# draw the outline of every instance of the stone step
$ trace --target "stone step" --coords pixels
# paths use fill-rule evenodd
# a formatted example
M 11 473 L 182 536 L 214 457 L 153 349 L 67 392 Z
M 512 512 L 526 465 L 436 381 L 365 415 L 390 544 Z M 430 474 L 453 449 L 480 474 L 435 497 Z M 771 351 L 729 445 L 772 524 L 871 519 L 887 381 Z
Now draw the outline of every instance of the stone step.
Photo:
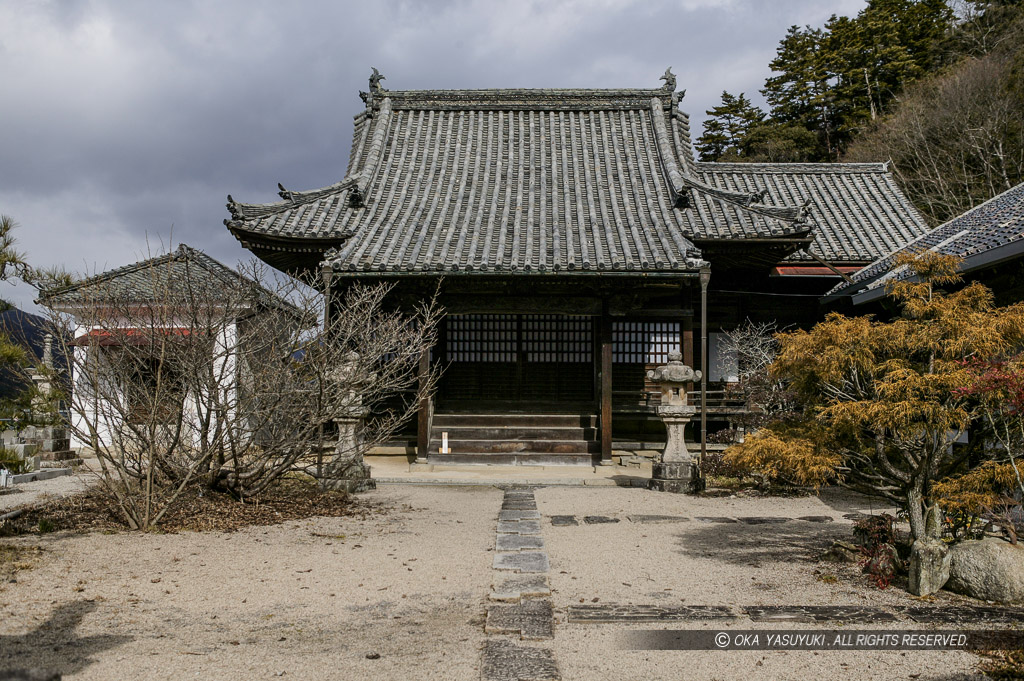
M 435 413 L 432 419 L 433 427 L 481 427 L 485 428 L 506 427 L 536 427 L 540 428 L 561 427 L 592 428 L 596 427 L 597 416 L 586 414 L 488 414 Z
M 66 468 L 69 466 L 79 466 L 83 464 L 83 459 L 75 457 L 75 458 L 56 460 L 41 460 L 39 465 L 41 469 L 57 469 Z
M 594 455 L 587 453 L 579 453 L 561 454 L 520 452 L 514 453 L 465 452 L 438 454 L 436 448 L 427 460 L 432 464 L 461 466 L 466 465 L 492 465 L 511 466 L 515 465 L 534 466 L 583 466 L 592 467 L 594 463 Z
M 600 453 L 600 443 L 581 440 L 458 440 L 448 439 L 448 448 L 450 453 L 488 453 L 501 454 L 524 453 L 564 454 L 585 454 Z M 431 441 L 429 451 L 438 453 L 443 442 L 439 439 Z
M 597 438 L 598 434 L 596 429 L 576 426 L 568 427 L 506 426 L 494 427 L 472 426 L 438 426 L 435 422 L 432 432 L 432 439 L 440 440 L 443 432 L 447 432 L 449 440 L 589 440 Z
M 78 458 L 78 454 L 74 450 L 66 449 L 61 451 L 44 451 L 39 453 L 38 455 L 41 461 L 64 461 Z

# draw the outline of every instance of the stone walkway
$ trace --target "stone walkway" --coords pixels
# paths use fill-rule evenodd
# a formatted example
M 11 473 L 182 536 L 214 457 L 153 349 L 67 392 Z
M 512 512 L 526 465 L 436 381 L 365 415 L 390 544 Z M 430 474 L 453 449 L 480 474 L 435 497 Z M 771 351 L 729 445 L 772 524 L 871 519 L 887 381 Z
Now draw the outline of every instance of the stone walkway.
M 482 676 L 485 681 L 545 681 L 561 679 L 550 648 L 517 644 L 512 639 L 524 641 L 542 641 L 554 638 L 554 619 L 548 579 L 549 562 L 540 528 L 540 517 L 532 488 L 510 488 L 505 490 L 502 507 L 498 518 L 493 567 L 497 574 L 493 585 L 486 617 L 485 630 L 489 637 L 484 647 Z
M 492 566 L 496 574 L 487 606 L 482 671 L 483 681 L 513 681 L 561 679 L 552 647 L 538 642 L 554 642 L 555 625 L 631 625 L 641 623 L 669 624 L 720 622 L 724 625 L 784 623 L 833 624 L 843 626 L 913 623 L 922 624 L 1012 626 L 1024 625 L 1024 608 L 938 605 L 873 607 L 853 605 L 692 605 L 595 603 L 583 603 L 556 609 L 552 606 L 549 576 L 550 563 L 541 529 L 549 525 L 556 534 L 585 526 L 614 526 L 619 523 L 642 525 L 681 524 L 740 526 L 834 523 L 836 518 L 824 515 L 786 516 L 690 516 L 659 514 L 579 515 L 540 515 L 535 498 L 535 487 L 507 487 L 497 521 L 497 532 Z M 861 513 L 844 514 L 845 520 L 857 520 Z
M 836 623 L 853 624 L 891 623 L 907 620 L 919 623 L 970 624 L 982 622 L 993 625 L 1024 625 L 1024 608 L 983 606 L 892 606 L 888 608 L 847 606 L 740 606 L 737 612 L 727 606 L 707 606 L 695 605 L 668 607 L 656 605 L 624 604 L 586 605 L 569 606 L 566 613 L 566 622 L 583 624 L 731 620 L 745 617 L 752 622 Z

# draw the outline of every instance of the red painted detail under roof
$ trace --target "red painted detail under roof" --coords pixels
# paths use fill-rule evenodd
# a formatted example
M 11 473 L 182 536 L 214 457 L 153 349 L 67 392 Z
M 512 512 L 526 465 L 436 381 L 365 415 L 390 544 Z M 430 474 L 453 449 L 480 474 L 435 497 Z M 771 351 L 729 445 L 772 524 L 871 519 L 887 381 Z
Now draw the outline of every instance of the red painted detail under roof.
M 169 327 L 157 329 L 147 329 L 129 328 L 121 330 L 93 329 L 86 333 L 77 337 L 72 341 L 71 346 L 87 346 L 94 345 L 104 347 L 126 345 L 144 345 L 149 343 L 153 340 L 153 336 L 163 336 L 186 337 L 192 335 L 193 329 L 181 327 Z
M 823 266 L 776 266 L 772 271 L 772 275 L 783 276 L 837 276 L 833 270 Z M 837 266 L 836 269 L 845 274 L 853 273 L 862 269 L 862 266 Z

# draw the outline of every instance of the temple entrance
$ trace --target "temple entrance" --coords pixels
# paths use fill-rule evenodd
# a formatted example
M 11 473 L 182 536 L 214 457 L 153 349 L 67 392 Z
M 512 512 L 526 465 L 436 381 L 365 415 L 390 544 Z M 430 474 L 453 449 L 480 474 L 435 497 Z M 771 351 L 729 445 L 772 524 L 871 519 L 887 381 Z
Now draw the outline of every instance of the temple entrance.
M 456 411 L 527 411 L 534 413 L 593 409 L 595 401 L 594 319 L 589 316 L 545 314 L 527 315 L 505 314 L 472 314 L 468 315 L 449 315 L 445 320 L 442 335 L 444 371 L 437 399 L 439 408 Z

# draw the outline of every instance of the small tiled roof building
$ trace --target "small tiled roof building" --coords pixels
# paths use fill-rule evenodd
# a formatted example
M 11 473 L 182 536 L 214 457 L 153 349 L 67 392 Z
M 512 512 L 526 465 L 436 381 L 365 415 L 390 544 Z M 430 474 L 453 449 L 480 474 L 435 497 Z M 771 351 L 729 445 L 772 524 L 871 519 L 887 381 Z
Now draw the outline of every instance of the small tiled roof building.
M 967 281 L 979 280 L 992 288 L 998 304 L 1007 304 L 1024 300 L 1024 269 L 1020 260 L 1024 254 L 1024 182 L 973 208 L 879 258 L 853 275 L 850 281 L 838 284 L 825 299 L 831 303 L 846 303 L 855 307 L 878 302 L 886 297 L 886 283 L 913 275 L 905 268 L 893 268 L 896 256 L 902 253 L 916 253 L 928 250 L 961 258 L 960 272 Z

